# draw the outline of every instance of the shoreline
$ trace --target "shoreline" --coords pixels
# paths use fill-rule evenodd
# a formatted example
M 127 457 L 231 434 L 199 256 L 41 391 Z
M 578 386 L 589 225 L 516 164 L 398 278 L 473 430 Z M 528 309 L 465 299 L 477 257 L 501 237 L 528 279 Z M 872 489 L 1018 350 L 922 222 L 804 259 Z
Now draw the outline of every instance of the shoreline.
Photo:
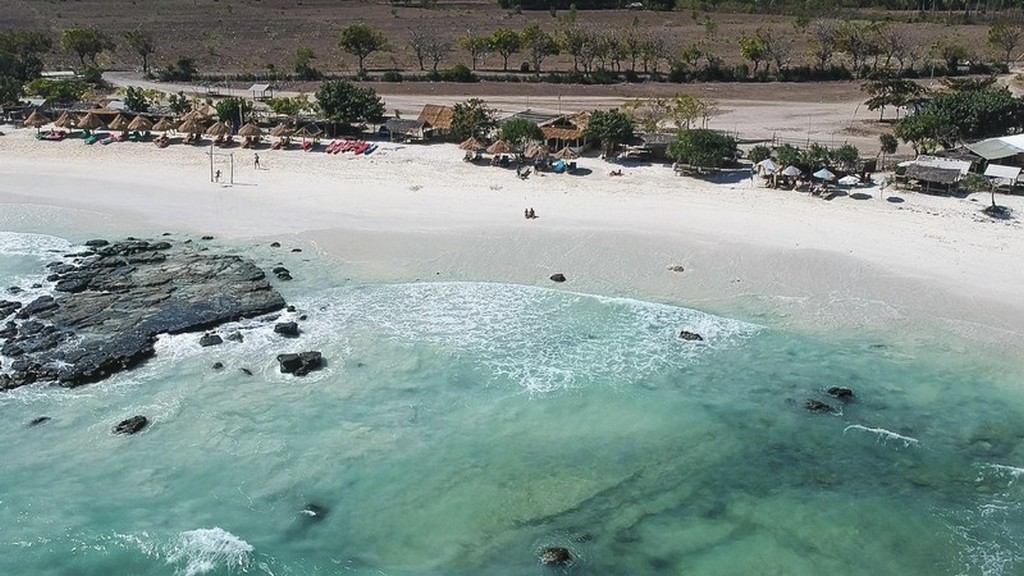
M 34 141 L 30 131 L 18 130 L 0 140 L 0 203 L 76 210 L 70 218 L 107 223 L 103 229 L 183 230 L 240 240 L 293 238 L 312 245 L 367 276 L 387 281 L 454 280 L 509 282 L 693 306 L 721 314 L 741 314 L 751 321 L 815 332 L 854 329 L 896 334 L 925 323 L 947 331 L 952 349 L 969 351 L 971 342 L 1017 349 L 1024 326 L 1024 305 L 1017 294 L 1024 275 L 1014 258 L 1024 252 L 1024 228 L 1018 221 L 992 222 L 979 215 L 988 195 L 971 200 L 886 190 L 903 198 L 901 204 L 882 200 L 877 189 L 864 190 L 870 199 L 841 197 L 829 202 L 803 194 L 751 186 L 750 180 L 719 184 L 675 176 L 664 166 L 625 167 L 625 177 L 608 177 L 609 164 L 589 157 L 579 163 L 593 172 L 584 176 L 544 175 L 520 182 L 510 170 L 464 164 L 454 145 L 411 146 L 387 143 L 371 158 L 270 151 L 260 155 L 265 169 L 257 171 L 247 164 L 250 152 L 236 149 L 236 186 L 209 184 L 209 159 L 203 148 L 126 143 L 92 148 L 75 139 L 56 143 Z M 999 201 L 1024 214 L 1024 197 L 1000 196 Z M 556 271 L 570 279 L 559 286 L 546 279 Z M 538 220 L 522 220 L 525 206 L 536 208 Z M 667 270 L 676 264 L 684 267 L 682 274 Z

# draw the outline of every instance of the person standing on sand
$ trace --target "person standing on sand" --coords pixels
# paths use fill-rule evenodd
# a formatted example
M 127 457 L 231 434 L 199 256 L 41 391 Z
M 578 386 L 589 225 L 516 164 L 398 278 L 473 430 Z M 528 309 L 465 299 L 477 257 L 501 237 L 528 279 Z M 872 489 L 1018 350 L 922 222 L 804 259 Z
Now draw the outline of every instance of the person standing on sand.
M 260 161 L 258 153 L 254 153 L 254 169 L 260 169 Z

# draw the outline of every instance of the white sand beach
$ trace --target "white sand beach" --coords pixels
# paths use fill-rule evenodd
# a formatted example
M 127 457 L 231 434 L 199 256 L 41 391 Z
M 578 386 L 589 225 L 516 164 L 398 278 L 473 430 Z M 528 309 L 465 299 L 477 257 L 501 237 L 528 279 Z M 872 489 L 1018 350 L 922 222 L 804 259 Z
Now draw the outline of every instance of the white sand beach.
M 520 181 L 511 170 L 467 164 L 456 146 L 384 144 L 371 156 L 260 150 L 261 170 L 253 169 L 253 152 L 234 148 L 235 185 L 210 183 L 209 148 L 174 145 L 162 150 L 147 142 L 86 146 L 79 138 L 56 142 L 36 141 L 31 130 L 5 128 L 0 143 L 0 203 L 50 206 L 80 210 L 83 218 L 134 231 L 188 231 L 231 238 L 278 239 L 290 246 L 316 247 L 375 277 L 395 280 L 466 279 L 554 286 L 547 277 L 559 271 L 569 278 L 562 289 L 674 302 L 708 310 L 742 314 L 752 321 L 813 331 L 843 328 L 897 331 L 907 323 L 929 323 L 951 332 L 949 345 L 969 350 L 973 342 L 1017 346 L 1024 331 L 1024 264 L 1024 228 L 1018 220 L 994 221 L 979 212 L 990 200 L 987 194 L 963 198 L 932 196 L 906 191 L 866 189 L 828 201 L 802 193 L 767 189 L 738 174 L 734 182 L 714 183 L 677 176 L 666 165 L 624 167 L 621 178 L 608 175 L 614 166 L 590 157 L 578 161 L 586 175 L 537 174 Z M 1023 215 L 1024 197 L 999 195 L 996 200 Z M 522 210 L 533 206 L 539 219 L 525 221 Z M 228 177 L 228 158 L 218 157 L 216 166 Z M 673 264 L 685 267 L 684 273 L 668 271 Z

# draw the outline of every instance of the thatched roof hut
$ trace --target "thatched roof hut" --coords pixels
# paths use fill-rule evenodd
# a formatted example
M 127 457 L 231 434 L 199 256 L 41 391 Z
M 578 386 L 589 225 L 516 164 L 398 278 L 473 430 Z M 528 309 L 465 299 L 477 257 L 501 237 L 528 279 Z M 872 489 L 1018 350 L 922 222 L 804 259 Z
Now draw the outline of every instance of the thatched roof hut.
M 453 108 L 446 106 L 431 104 L 425 104 L 417 120 L 425 124 L 425 131 L 430 132 L 445 133 L 451 129 L 453 114 Z
M 934 187 L 940 189 L 945 189 L 946 193 L 951 193 L 954 185 L 958 183 L 961 178 L 961 173 L 959 170 L 950 168 L 942 168 L 918 164 L 910 164 L 906 170 L 905 177 L 911 180 L 915 180 L 924 185 L 925 191 L 931 191 Z
M 250 122 L 240 128 L 237 132 L 238 136 L 249 137 L 259 137 L 263 135 L 263 131 L 256 125 Z
M 504 140 L 499 139 L 492 144 L 486 148 L 486 152 L 493 155 L 506 154 L 513 152 L 511 148 Z
M 124 131 L 128 129 L 129 122 L 123 115 L 119 114 L 115 118 L 110 121 L 107 126 L 110 130 L 119 131 Z
M 323 131 L 320 127 L 315 124 L 307 124 L 300 129 L 295 132 L 294 135 L 303 138 L 315 138 L 321 135 Z
M 128 125 L 128 130 L 138 132 L 143 132 L 152 130 L 153 126 L 153 123 L 145 117 L 141 115 L 134 118 Z
M 77 125 L 79 128 L 87 130 L 95 130 L 104 127 L 104 123 L 97 115 L 92 112 L 87 112 L 78 120 Z
M 177 131 L 186 134 L 193 134 L 198 135 L 204 133 L 204 126 L 194 118 L 189 118 L 178 125 Z
M 474 152 L 478 151 L 483 150 L 488 146 L 483 142 L 474 137 L 470 137 L 470 138 L 466 140 L 459 144 L 459 148 L 463 150 Z
M 295 129 L 289 125 L 284 123 L 282 123 L 277 126 L 271 131 L 271 136 L 278 137 L 286 137 L 290 136 L 295 133 Z
M 534 143 L 527 147 L 523 154 L 524 157 L 531 160 L 545 157 L 550 153 L 550 149 L 546 146 L 542 144 L 538 144 Z
M 159 131 L 168 132 L 166 131 L 176 130 L 177 126 L 176 124 L 172 122 L 167 118 L 163 118 L 156 123 L 156 124 L 152 126 L 152 130 Z
M 579 158 L 579 155 L 568 146 L 566 146 L 551 155 L 556 159 L 566 160 L 571 160 Z
M 224 136 L 230 133 L 231 129 L 223 121 L 218 121 L 210 126 L 205 130 L 205 134 L 210 136 L 219 137 Z
M 27 127 L 33 127 L 38 128 L 51 123 L 51 120 L 37 110 L 34 110 L 29 117 L 24 120 L 23 125 Z
M 58 119 L 54 121 L 54 125 L 59 128 L 71 129 L 77 127 L 77 119 L 73 116 L 67 111 L 64 111 Z

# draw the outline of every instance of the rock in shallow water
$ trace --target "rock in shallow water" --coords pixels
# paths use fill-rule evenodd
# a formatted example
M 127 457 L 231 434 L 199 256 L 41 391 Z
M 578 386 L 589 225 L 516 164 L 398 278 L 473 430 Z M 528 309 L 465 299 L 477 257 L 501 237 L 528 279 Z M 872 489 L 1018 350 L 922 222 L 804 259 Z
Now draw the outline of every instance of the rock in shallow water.
M 850 388 L 835 386 L 831 387 L 827 390 L 827 394 L 838 399 L 846 401 L 853 399 L 854 395 L 853 391 Z
M 218 325 L 279 310 L 286 306 L 282 296 L 271 287 L 263 271 L 250 261 L 239 256 L 208 254 L 169 242 L 126 241 L 94 246 L 89 255 L 69 262 L 56 262 L 49 265 L 54 283 L 75 281 L 75 290 L 41 297 L 16 311 L 21 325 L 6 325 L 1 332 L 4 354 L 19 357 L 12 373 L 3 381 L 3 388 L 12 388 L 36 382 L 52 382 L 71 387 L 97 381 L 136 365 L 153 355 L 156 335 L 164 333 L 173 334 L 211 329 Z M 15 306 L 0 303 L 0 313 L 14 311 Z
M 141 415 L 137 415 L 122 421 L 114 428 L 113 432 L 116 434 L 122 434 L 129 435 L 137 433 L 146 427 L 149 422 L 147 417 Z
M 704 339 L 700 334 L 686 330 L 682 330 L 679 335 L 679 338 L 686 341 L 703 341 Z
M 296 376 L 303 376 L 314 370 L 321 368 L 323 364 L 322 354 L 318 351 L 309 351 L 296 354 L 292 353 L 278 355 L 277 360 L 280 365 L 280 371 L 287 374 L 290 373 Z
M 566 277 L 561 273 L 556 273 L 550 276 L 550 280 L 557 283 L 561 283 L 566 281 Z
M 46 416 L 41 416 L 35 418 L 28 422 L 28 427 L 34 427 L 50 421 L 53 418 Z
M 274 325 L 274 332 L 287 337 L 298 337 L 300 333 L 298 325 L 296 322 L 287 322 L 285 323 L 279 323 Z
M 201 347 L 206 347 L 218 345 L 223 343 L 223 339 L 219 335 L 215 334 L 205 334 L 200 338 L 199 343 Z
M 571 565 L 573 561 L 573 557 L 568 549 L 560 547 L 548 547 L 541 550 L 539 556 L 540 562 L 545 565 L 562 567 Z
M 814 399 L 810 399 L 805 402 L 804 407 L 809 411 L 819 413 L 834 413 L 835 409 L 829 404 Z

